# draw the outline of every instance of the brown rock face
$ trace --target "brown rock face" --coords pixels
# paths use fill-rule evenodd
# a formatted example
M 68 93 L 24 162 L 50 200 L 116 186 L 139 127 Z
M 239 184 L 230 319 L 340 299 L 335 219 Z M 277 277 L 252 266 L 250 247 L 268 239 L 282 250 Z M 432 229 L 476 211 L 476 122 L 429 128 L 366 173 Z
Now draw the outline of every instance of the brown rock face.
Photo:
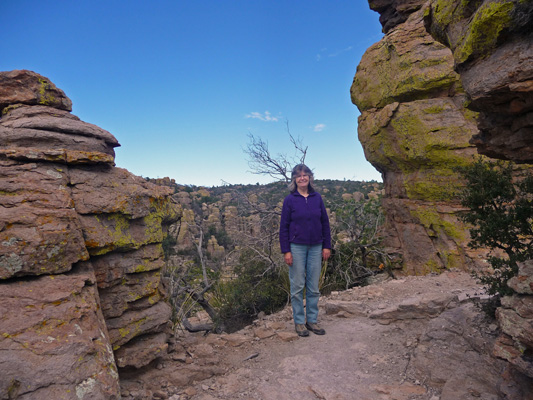
M 475 134 L 472 141 L 481 153 L 491 157 L 529 163 L 533 161 L 533 4 L 529 1 L 511 1 L 507 0 L 467 2 L 444 0 L 432 0 L 425 18 L 427 27 L 434 37 L 450 48 L 453 53 L 456 70 L 460 75 L 463 86 L 471 101 L 469 108 L 480 112 L 479 134 Z
M 369 0 L 370 8 L 380 14 L 379 20 L 383 27 L 383 32 L 387 33 L 396 26 L 406 21 L 410 14 L 422 7 L 427 0 Z
M 108 132 L 91 124 L 85 123 L 68 112 L 52 108 L 48 106 L 21 106 L 14 108 L 8 108 L 4 109 L 5 114 L 2 118 L 2 123 L 0 128 L 2 152 L 9 158 L 24 161 L 40 161 L 61 162 L 81 164 L 85 163 L 90 164 L 105 163 L 113 165 L 114 161 L 114 152 L 113 148 L 119 146 L 117 140 Z
M 351 90 L 352 100 L 361 112 L 358 127 L 359 139 L 363 146 L 366 158 L 382 173 L 385 189 L 384 205 L 388 238 L 386 244 L 391 251 L 401 254 L 403 271 L 410 274 L 421 274 L 453 267 L 473 269 L 476 256 L 467 249 L 468 233 L 456 215 L 461 209 L 455 194 L 460 185 L 459 178 L 454 168 L 471 162 L 475 149 L 468 141 L 476 132 L 476 114 L 465 108 L 466 98 L 457 74 L 453 70 L 453 60 L 451 52 L 427 33 L 423 22 L 424 8 L 413 13 L 402 23 L 389 30 L 385 37 L 367 50 L 358 67 Z
M 0 73 L 0 111 L 4 115 L 4 108 L 10 106 L 14 106 L 18 104 L 35 105 L 43 105 L 62 110 L 72 111 L 72 103 L 62 90 L 58 89 L 50 80 L 34 72 L 25 70 L 15 70 Z
M 83 393 L 90 393 L 92 398 L 118 399 L 118 374 L 109 340 L 106 325 L 98 303 L 98 291 L 95 278 L 89 263 L 68 274 L 46 275 L 30 280 L 4 281 L 0 284 L 0 313 L 1 317 L 0 362 L 0 392 L 1 398 L 32 398 L 36 399 L 83 398 L 74 396 Z M 69 388 L 72 392 L 72 396 L 65 396 Z
M 464 1 L 454 0 L 429 0 L 425 2 L 394 0 L 370 1 L 371 8 L 381 13 L 381 21 L 387 34 L 383 40 L 369 49 L 360 64 L 352 86 L 352 100 L 360 108 L 359 135 L 367 157 L 383 174 L 386 192 L 384 201 L 390 232 L 389 245 L 400 250 L 411 274 L 426 271 L 426 266 L 441 262 L 445 266 L 454 266 L 441 255 L 456 255 L 451 259 L 467 265 L 477 258 L 464 245 L 465 228 L 457 224 L 455 214 L 460 210 L 449 189 L 457 186 L 457 179 L 451 166 L 465 163 L 473 152 L 467 143 L 473 144 L 482 155 L 530 164 L 533 160 L 533 5 L 532 1 L 498 0 Z M 533 377 L 533 330 L 532 315 L 533 273 L 532 262 L 528 261 L 520 266 L 519 274 L 508 282 L 516 294 L 502 299 L 502 307 L 496 311 L 502 334 L 494 349 L 494 355 L 507 360 L 526 376 Z M 449 102 L 445 113 L 438 111 L 438 120 L 423 102 L 434 103 L 438 108 Z M 448 49 L 438 47 L 437 42 L 444 44 Z M 424 29 L 418 22 L 424 20 Z
M 3 110 L 0 126 L 0 298 L 0 377 L 0 398 L 120 398 L 117 366 L 139 368 L 151 362 L 167 349 L 165 332 L 171 313 L 160 279 L 160 271 L 164 264 L 161 244 L 167 225 L 179 219 L 180 211 L 170 199 L 171 190 L 148 182 L 114 166 L 114 149 L 119 143 L 109 132 L 80 120 L 69 113 L 71 101 L 47 79 L 29 71 L 0 72 L 0 106 Z M 148 351 L 139 351 L 139 343 L 146 343 Z
M 502 307 L 497 309 L 496 315 L 500 325 L 502 333 L 495 347 L 495 354 L 498 356 L 507 360 L 523 373 L 533 378 L 533 267 L 533 260 L 530 260 L 520 265 L 518 274 L 510 280 L 508 284 L 516 293 L 512 296 L 502 298 Z
M 431 0 L 425 16 L 426 27 L 436 39 L 450 48 L 454 56 L 455 69 L 470 100 L 469 109 L 479 111 L 479 133 L 473 136 L 470 142 L 476 145 L 480 153 L 491 157 L 510 160 L 520 163 L 531 163 L 533 159 L 533 3 L 529 1 L 510 1 L 506 0 L 467 2 L 447 0 Z M 502 299 L 502 307 L 497 310 L 497 317 L 503 333 L 494 350 L 495 355 L 507 360 L 524 374 L 533 377 L 533 328 L 532 315 L 533 273 L 532 262 L 528 261 L 521 265 L 518 275 L 509 281 L 509 285 L 517 294 Z

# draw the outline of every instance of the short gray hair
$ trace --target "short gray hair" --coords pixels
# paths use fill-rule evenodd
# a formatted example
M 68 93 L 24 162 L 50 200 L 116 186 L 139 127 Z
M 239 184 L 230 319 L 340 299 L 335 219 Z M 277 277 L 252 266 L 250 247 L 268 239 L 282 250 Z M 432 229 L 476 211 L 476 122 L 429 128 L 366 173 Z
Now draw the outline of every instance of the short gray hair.
M 297 164 L 293 169 L 291 173 L 291 181 L 288 186 L 291 193 L 294 193 L 297 189 L 296 179 L 299 174 L 303 172 L 309 176 L 309 192 L 314 192 L 315 190 L 312 184 L 314 183 L 314 175 L 310 168 L 304 164 Z

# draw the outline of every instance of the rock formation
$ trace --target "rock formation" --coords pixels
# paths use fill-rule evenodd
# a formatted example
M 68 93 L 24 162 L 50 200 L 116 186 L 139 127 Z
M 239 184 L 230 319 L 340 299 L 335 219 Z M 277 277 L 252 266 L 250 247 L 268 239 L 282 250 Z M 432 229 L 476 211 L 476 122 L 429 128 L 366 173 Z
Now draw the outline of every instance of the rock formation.
M 409 16 L 415 11 L 419 10 L 426 2 L 428 0 L 371 0 L 369 2 L 370 8 L 380 14 L 379 20 L 383 27 L 383 32 L 387 33 L 396 26 L 406 21 Z
M 533 378 L 533 260 L 530 260 L 520 265 L 519 273 L 509 281 L 509 285 L 516 293 L 511 296 L 502 297 L 502 307 L 497 309 L 496 315 L 502 330 L 502 334 L 495 346 L 495 353 L 497 356 L 507 360 L 523 373 Z
M 480 153 L 493 157 L 528 163 L 533 162 L 533 7 L 532 1 L 507 0 L 466 2 L 444 0 L 432 0 L 426 11 L 425 19 L 428 29 L 435 38 L 450 48 L 453 54 L 455 69 L 460 75 L 461 81 L 470 101 L 469 108 L 480 113 L 479 134 L 475 135 L 472 142 L 476 145 Z
M 391 183 L 391 175 L 406 176 L 406 167 L 400 169 L 391 154 L 381 127 L 394 126 L 397 106 L 390 106 L 394 100 L 404 106 L 405 99 L 417 93 L 409 89 L 401 91 L 397 88 L 410 85 L 424 89 L 432 83 L 431 77 L 411 73 L 412 67 L 404 59 L 403 68 L 393 69 L 398 64 L 397 47 L 391 40 L 415 18 L 423 17 L 425 29 L 437 41 L 450 49 L 448 68 L 453 67 L 461 82 L 449 86 L 466 94 L 462 106 L 469 109 L 460 111 L 475 123 L 474 113 L 478 113 L 476 129 L 464 130 L 460 140 L 475 145 L 478 152 L 486 156 L 523 163 L 532 163 L 533 156 L 533 3 L 529 1 L 510 0 L 480 1 L 434 0 L 423 1 L 409 0 L 386 1 L 369 0 L 370 7 L 382 14 L 380 19 L 387 34 L 383 40 L 384 55 L 373 62 L 387 61 L 379 72 L 386 78 L 378 82 L 374 97 L 369 100 L 363 89 L 369 89 L 357 81 L 371 81 L 364 69 L 365 57 L 352 86 L 354 101 L 362 111 L 359 134 L 369 160 L 383 173 L 387 194 L 385 202 L 391 228 L 401 226 L 405 219 L 395 218 L 390 203 L 395 196 Z M 496 313 L 503 332 L 495 349 L 495 354 L 507 360 L 523 373 L 533 378 L 532 356 L 533 342 L 532 288 L 531 283 L 533 272 L 530 261 L 520 266 L 520 273 L 508 283 L 517 294 L 502 299 L 502 306 Z M 374 111 L 373 107 L 381 110 L 390 109 L 381 122 L 364 125 Z M 404 141 L 420 142 L 418 131 L 404 123 Z M 413 252 L 399 234 L 399 246 L 407 256 Z M 417 48 L 412 38 L 402 42 L 410 52 Z M 418 197 L 406 191 L 408 201 L 403 201 L 404 210 L 409 210 L 408 203 Z M 404 164 L 411 160 L 398 152 L 393 152 Z M 383 70 L 395 70 L 395 79 L 383 74 Z M 423 179 L 418 183 L 426 184 L 423 171 L 427 168 L 421 168 L 417 175 Z M 424 65 L 433 61 L 430 57 L 417 63 Z M 397 136 L 390 134 L 388 139 L 396 144 Z M 433 136 L 434 130 L 427 130 L 425 137 Z M 438 158 L 430 156 L 430 164 Z M 458 160 L 445 161 L 450 165 Z M 456 122 L 457 127 L 465 125 Z
M 533 3 L 529 1 L 507 0 L 468 2 L 432 0 L 426 10 L 425 21 L 427 28 L 435 38 L 450 48 L 453 54 L 455 69 L 470 100 L 469 108 L 479 112 L 479 132 L 471 140 L 482 154 L 492 157 L 511 160 L 520 163 L 533 163 Z M 502 299 L 502 307 L 497 310 L 497 316 L 503 332 L 494 350 L 497 355 L 508 360 L 526 375 L 533 377 L 533 315 L 531 311 L 533 304 L 533 269 L 529 260 L 520 266 L 518 275 L 510 280 L 509 285 L 517 294 Z
M 387 33 L 382 39 L 367 50 L 358 66 L 351 90 L 352 100 L 360 110 L 358 133 L 367 159 L 382 173 L 385 189 L 383 204 L 386 217 L 387 246 L 390 252 L 401 254 L 400 265 L 407 274 L 423 274 L 448 268 L 475 268 L 477 256 L 467 248 L 468 232 L 456 215 L 462 209 L 456 197 L 456 191 L 460 187 L 458 175 L 453 168 L 472 162 L 476 149 L 468 140 L 478 132 L 476 126 L 477 114 L 465 108 L 468 100 L 457 74 L 453 69 L 453 58 L 450 50 L 430 36 L 425 29 L 423 17 L 425 10 L 420 1 L 370 1 L 371 8 L 382 12 L 382 22 Z M 391 20 L 386 19 L 388 15 L 402 16 Z
M 114 150 L 119 144 L 110 133 L 71 114 L 71 100 L 46 78 L 29 71 L 0 72 L 0 162 L 2 170 L 0 183 L 0 398 L 118 399 L 120 395 L 118 376 L 119 368 L 146 366 L 167 348 L 167 327 L 171 311 L 159 280 L 164 258 L 161 246 L 166 225 L 178 219 L 180 210 L 170 199 L 171 189 L 154 185 L 114 165 Z

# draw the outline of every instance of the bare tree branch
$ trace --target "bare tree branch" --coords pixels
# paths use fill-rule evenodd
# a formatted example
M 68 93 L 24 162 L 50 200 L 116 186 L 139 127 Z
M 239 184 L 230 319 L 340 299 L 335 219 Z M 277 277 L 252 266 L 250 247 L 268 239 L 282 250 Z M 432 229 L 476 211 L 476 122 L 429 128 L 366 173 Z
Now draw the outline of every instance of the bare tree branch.
M 268 143 L 261 138 L 253 135 L 252 133 L 248 133 L 249 142 L 244 151 L 248 156 L 248 163 L 252 173 L 256 174 L 269 176 L 277 180 L 281 180 L 290 183 L 291 179 L 291 170 L 294 165 L 304 163 L 308 147 L 303 145 L 301 138 L 296 138 L 290 133 L 289 122 L 286 121 L 288 135 L 295 152 L 294 156 L 290 158 L 285 154 L 272 155 L 269 150 Z
M 299 139 L 295 139 L 290 132 L 288 119 L 287 121 L 286 119 L 286 125 L 290 140 L 294 147 L 296 151 L 296 157 L 300 152 L 301 156 L 300 154 L 299 164 L 305 164 L 305 158 L 307 153 L 308 147 L 309 146 L 304 146 L 300 137 L 297 138 Z

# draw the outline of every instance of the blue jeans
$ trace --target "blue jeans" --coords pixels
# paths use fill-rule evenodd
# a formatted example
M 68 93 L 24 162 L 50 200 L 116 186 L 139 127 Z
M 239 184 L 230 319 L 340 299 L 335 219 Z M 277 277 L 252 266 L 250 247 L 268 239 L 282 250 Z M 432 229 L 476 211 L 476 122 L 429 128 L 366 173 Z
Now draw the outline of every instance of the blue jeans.
M 308 323 L 316 323 L 318 318 L 319 280 L 321 271 L 322 249 L 322 244 L 314 245 L 304 245 L 291 243 L 291 252 L 293 259 L 293 264 L 289 268 L 289 272 L 291 296 L 291 301 L 293 312 L 293 317 L 295 324 L 305 324 L 306 319 Z M 304 287 L 306 290 L 306 306 L 304 312 L 303 297 Z

